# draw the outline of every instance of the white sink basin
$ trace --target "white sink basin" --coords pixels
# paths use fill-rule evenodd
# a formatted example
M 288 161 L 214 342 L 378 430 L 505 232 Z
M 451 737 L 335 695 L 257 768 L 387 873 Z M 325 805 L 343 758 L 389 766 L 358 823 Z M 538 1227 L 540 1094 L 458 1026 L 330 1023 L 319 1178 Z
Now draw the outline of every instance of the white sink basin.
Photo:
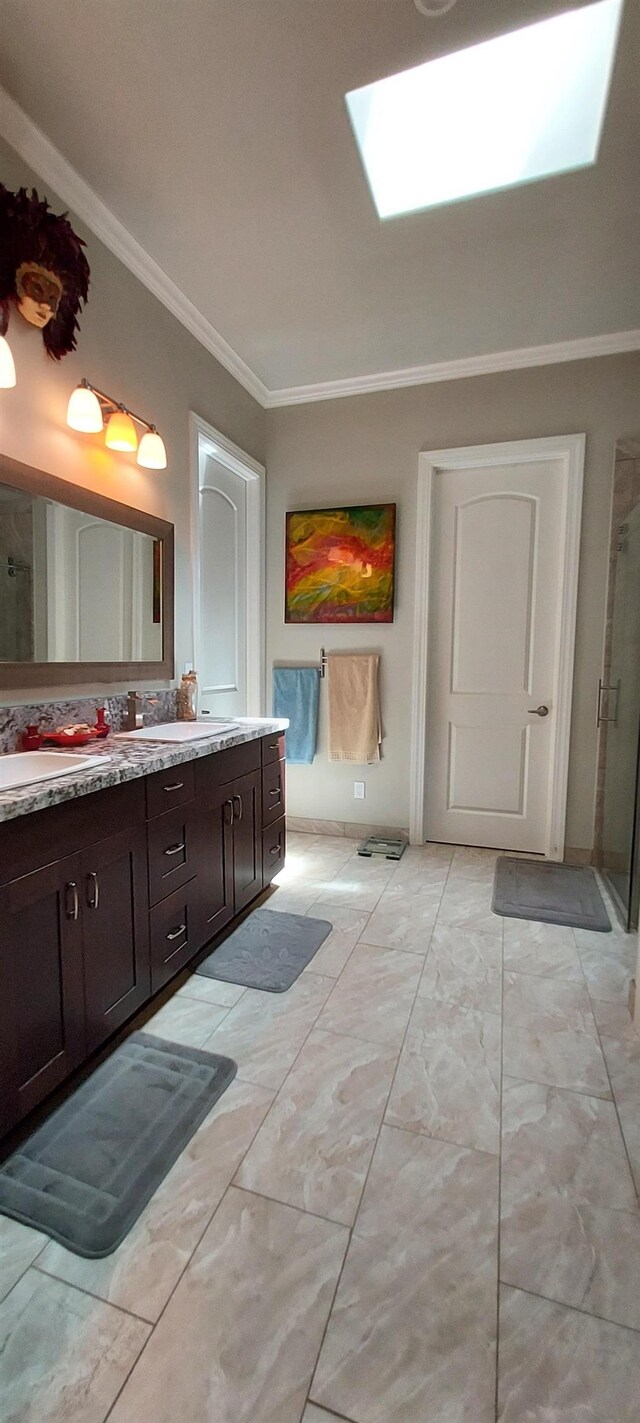
M 177 743 L 194 741 L 239 729 L 237 722 L 207 718 L 194 722 L 177 722 L 139 728 L 135 730 L 117 734 L 128 739 Z
M 0 792 L 30 785 L 63 775 L 79 773 L 92 768 L 105 765 L 110 758 L 106 756 L 84 755 L 58 751 L 39 750 L 39 751 L 0 755 Z

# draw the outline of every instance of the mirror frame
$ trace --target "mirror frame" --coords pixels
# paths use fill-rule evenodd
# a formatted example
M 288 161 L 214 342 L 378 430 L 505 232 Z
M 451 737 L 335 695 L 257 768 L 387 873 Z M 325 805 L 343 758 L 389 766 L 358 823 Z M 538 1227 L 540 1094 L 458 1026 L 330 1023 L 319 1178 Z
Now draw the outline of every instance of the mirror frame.
M 156 679 L 171 680 L 174 676 L 174 525 L 155 516 L 116 501 L 108 497 L 0 454 L 0 482 L 34 495 L 42 497 L 148 535 L 162 543 L 162 659 L 158 661 L 86 662 L 0 662 L 0 691 L 14 689 L 27 690 L 40 687 L 79 686 L 92 683 L 141 682 Z

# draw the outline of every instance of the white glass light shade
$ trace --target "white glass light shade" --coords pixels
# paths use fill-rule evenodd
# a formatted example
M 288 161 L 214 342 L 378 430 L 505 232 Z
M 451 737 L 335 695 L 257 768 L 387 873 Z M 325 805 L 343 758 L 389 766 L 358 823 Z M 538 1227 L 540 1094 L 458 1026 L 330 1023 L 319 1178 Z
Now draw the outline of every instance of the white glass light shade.
M 167 465 L 167 457 L 164 443 L 160 435 L 155 431 L 147 431 L 142 437 L 138 450 L 137 461 L 138 465 L 151 469 L 165 469 Z
M 103 429 L 103 418 L 99 400 L 93 391 L 83 386 L 78 386 L 71 394 L 68 404 L 67 415 L 67 423 L 70 428 L 83 433 L 97 433 Z
M 133 421 L 125 411 L 117 410 L 110 417 L 107 427 L 105 441 L 107 447 L 113 450 L 127 452 L 136 450 L 138 443 L 137 433 Z
M 16 386 L 16 375 L 14 362 L 11 350 L 5 336 L 0 336 L 0 388 L 11 388 Z

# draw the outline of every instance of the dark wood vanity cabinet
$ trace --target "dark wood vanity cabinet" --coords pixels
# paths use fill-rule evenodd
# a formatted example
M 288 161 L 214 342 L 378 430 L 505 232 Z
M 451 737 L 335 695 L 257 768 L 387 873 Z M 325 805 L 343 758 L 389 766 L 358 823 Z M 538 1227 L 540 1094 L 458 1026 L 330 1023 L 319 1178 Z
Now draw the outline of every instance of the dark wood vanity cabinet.
M 80 904 L 82 861 L 78 854 L 38 869 L 3 887 L 0 891 L 1 934 L 0 944 L 0 1128 L 5 1132 L 62 1082 L 85 1057 L 85 1021 Z
M 135 1013 L 258 896 L 284 862 L 284 739 L 272 735 L 0 825 L 0 1135 L 21 1120 Z
M 146 838 L 143 825 L 123 830 L 83 852 L 80 885 L 87 1051 L 91 1052 L 115 1031 L 148 999 L 150 991 L 149 930 L 146 872 Z

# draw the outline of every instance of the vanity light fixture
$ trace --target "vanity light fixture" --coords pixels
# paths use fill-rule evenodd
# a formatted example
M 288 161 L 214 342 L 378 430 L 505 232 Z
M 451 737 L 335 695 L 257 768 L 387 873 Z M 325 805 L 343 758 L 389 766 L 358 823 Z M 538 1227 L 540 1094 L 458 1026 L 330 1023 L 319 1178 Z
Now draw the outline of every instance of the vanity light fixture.
M 106 447 L 117 451 L 130 452 L 137 450 L 137 462 L 140 466 L 151 469 L 163 469 L 167 467 L 167 458 L 164 443 L 155 426 L 88 382 L 85 377 L 70 396 L 67 413 L 67 424 L 73 429 L 85 433 L 99 433 L 104 427 L 104 421 L 107 417 L 105 440 Z M 144 427 L 144 432 L 138 446 L 138 435 L 136 425 Z
M 6 389 L 15 387 L 16 383 L 16 376 L 14 360 L 9 344 L 4 336 L 0 336 L 0 388 Z

